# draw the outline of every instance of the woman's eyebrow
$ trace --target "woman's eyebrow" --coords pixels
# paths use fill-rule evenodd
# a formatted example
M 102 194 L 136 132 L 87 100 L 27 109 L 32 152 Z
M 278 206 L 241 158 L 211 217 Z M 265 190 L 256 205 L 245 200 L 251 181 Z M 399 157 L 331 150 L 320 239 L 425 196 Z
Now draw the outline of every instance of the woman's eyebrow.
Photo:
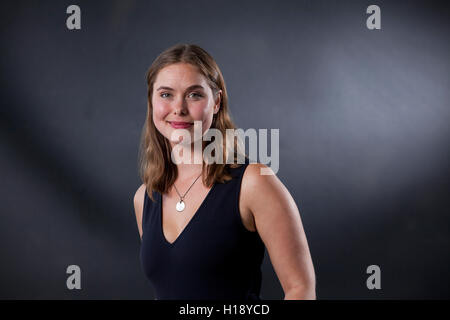
M 157 90 L 157 91 L 162 90 L 174 90 L 172 88 L 164 86 L 160 86 Z
M 193 85 L 187 88 L 186 91 L 187 91 L 195 89 L 200 89 L 204 90 L 203 86 L 196 84 L 197 85 Z
M 195 89 L 203 89 L 204 91 L 204 87 L 200 85 L 196 84 L 197 85 L 192 85 L 187 88 L 186 91 L 192 90 Z M 165 86 L 160 86 L 157 90 L 157 91 L 162 90 L 169 90 L 173 91 L 175 89 Z

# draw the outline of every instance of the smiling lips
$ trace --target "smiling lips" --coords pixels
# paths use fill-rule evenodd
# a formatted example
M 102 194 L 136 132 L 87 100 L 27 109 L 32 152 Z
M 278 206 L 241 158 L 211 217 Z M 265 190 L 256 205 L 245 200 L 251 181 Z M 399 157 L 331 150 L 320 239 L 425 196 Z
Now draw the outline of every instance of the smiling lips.
M 183 128 L 188 128 L 193 125 L 193 123 L 187 122 L 170 121 L 169 120 L 170 125 L 174 128 L 176 129 Z

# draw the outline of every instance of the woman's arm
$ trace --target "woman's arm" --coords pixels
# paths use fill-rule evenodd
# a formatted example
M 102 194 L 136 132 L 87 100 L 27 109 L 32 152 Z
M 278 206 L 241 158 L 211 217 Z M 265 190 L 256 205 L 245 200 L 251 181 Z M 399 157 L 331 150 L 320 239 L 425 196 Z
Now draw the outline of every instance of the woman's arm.
M 315 273 L 305 233 L 302 224 L 299 211 L 294 200 L 289 192 L 276 175 L 260 175 L 260 168 L 269 168 L 262 164 L 257 163 L 249 165 L 244 174 L 241 189 L 243 204 L 253 215 L 257 231 L 266 247 L 272 264 L 284 291 L 285 300 L 298 299 L 316 299 L 315 286 Z
M 137 225 L 141 241 L 142 239 L 142 220 L 143 208 L 144 198 L 146 190 L 146 188 L 145 184 L 142 184 L 137 190 L 134 196 L 133 202 L 134 202 L 135 215 L 136 217 Z

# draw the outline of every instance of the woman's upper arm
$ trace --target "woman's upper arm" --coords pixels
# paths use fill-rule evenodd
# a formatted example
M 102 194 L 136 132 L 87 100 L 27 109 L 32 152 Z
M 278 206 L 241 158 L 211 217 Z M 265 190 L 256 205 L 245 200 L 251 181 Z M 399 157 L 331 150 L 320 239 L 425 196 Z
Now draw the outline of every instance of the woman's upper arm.
M 268 168 L 267 166 L 258 163 L 250 165 L 244 173 L 244 178 L 242 184 L 242 191 L 245 195 L 245 205 L 253 215 L 257 231 L 266 247 L 272 264 L 285 293 L 299 289 L 313 291 L 315 299 L 315 278 L 314 269 L 306 237 L 301 220 L 299 211 L 294 200 L 288 191 L 275 174 L 271 175 L 260 175 L 260 168 Z
M 143 210 L 144 198 L 146 190 L 146 188 L 145 184 L 142 184 L 137 190 L 134 196 L 134 206 L 136 219 L 139 233 L 141 240 L 142 238 L 142 220 Z

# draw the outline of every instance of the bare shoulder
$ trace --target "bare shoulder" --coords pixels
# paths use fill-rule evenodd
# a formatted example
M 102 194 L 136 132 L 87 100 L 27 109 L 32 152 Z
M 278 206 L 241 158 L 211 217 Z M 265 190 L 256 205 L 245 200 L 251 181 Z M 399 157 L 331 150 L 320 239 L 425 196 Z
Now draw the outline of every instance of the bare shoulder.
M 275 174 L 265 174 L 272 170 L 263 164 L 255 163 L 248 166 L 244 173 L 242 184 L 242 190 L 245 194 L 245 200 L 246 210 L 251 212 L 255 222 L 256 230 L 264 243 L 275 271 L 282 286 L 286 297 L 302 296 L 315 297 L 315 275 L 310 253 L 299 210 L 292 196 L 284 185 Z M 305 293 L 297 293 L 300 287 Z
M 256 190 L 265 191 L 272 191 L 284 189 L 284 186 L 277 176 L 271 168 L 264 164 L 258 163 L 250 163 L 246 169 L 243 176 L 242 181 L 242 185 L 243 189 L 249 193 Z
M 271 168 L 264 164 L 258 163 L 250 163 L 246 169 L 243 176 L 242 181 L 241 191 L 243 194 L 242 201 L 243 199 L 243 205 L 255 215 L 256 203 L 265 203 L 273 201 L 279 202 L 283 198 L 289 198 L 289 193 L 286 188 Z
M 144 196 L 144 195 L 146 191 L 146 185 L 144 184 L 142 184 L 137 190 L 135 193 L 134 197 L 134 201 L 133 199 L 135 205 L 138 204 L 143 206 Z
M 134 201 L 134 206 L 136 219 L 139 233 L 141 238 L 142 238 L 142 218 L 143 214 L 144 198 L 146 190 L 146 185 L 142 184 L 137 190 L 134 196 L 133 203 Z

